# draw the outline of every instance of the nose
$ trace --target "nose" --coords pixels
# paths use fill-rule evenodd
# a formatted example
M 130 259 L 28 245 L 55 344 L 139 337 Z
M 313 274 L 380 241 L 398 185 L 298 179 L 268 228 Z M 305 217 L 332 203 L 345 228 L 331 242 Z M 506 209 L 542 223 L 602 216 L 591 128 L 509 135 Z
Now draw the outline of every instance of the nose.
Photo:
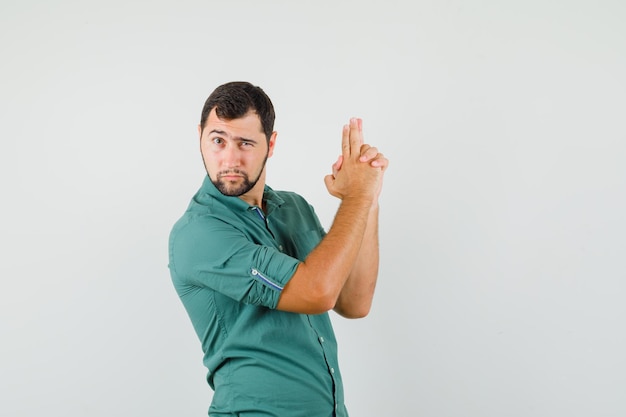
M 223 153 L 223 163 L 226 168 L 235 168 L 240 166 L 240 151 L 235 144 L 229 144 L 229 146 L 226 146 Z

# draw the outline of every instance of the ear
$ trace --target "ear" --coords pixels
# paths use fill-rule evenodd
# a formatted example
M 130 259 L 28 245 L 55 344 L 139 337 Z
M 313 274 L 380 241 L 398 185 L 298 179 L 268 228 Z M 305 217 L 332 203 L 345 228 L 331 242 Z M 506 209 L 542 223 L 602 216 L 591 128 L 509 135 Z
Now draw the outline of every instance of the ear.
M 199 124 L 197 128 L 200 139 L 201 138 L 202 130 L 202 126 Z
M 271 133 L 270 139 L 268 145 L 268 158 L 272 156 L 276 140 L 278 133 L 275 131 Z

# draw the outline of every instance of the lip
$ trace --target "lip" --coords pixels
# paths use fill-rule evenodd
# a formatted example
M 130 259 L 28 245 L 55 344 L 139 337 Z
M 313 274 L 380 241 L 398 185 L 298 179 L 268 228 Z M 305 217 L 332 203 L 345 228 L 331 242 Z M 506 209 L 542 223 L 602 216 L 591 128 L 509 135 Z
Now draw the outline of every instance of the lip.
M 220 176 L 221 179 L 228 180 L 233 181 L 231 180 L 236 180 L 242 178 L 243 178 L 243 176 L 234 174 L 226 174 L 228 175 L 224 175 Z

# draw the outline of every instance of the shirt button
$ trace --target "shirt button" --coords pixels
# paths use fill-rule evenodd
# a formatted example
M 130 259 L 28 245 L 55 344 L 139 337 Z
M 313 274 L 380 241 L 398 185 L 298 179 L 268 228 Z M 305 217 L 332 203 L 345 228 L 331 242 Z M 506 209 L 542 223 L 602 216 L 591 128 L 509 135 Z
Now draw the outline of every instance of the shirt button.
M 333 375 L 335 372 L 334 368 L 331 368 L 330 370 Z
M 283 251 L 283 246 L 282 245 L 278 245 L 280 246 L 278 247 L 281 252 Z
M 319 341 L 322 343 L 324 343 L 325 339 L 323 337 L 319 337 Z

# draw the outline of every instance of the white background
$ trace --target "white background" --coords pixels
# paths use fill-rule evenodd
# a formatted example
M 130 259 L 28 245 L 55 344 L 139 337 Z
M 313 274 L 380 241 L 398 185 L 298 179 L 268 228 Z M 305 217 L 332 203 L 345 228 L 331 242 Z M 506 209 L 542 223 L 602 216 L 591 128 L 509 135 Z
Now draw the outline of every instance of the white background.
M 314 204 L 325 226 L 329 227 L 338 202 L 326 193 L 322 179 L 339 153 L 341 125 L 351 116 L 363 117 L 366 138 L 391 159 L 381 203 L 382 270 L 374 306 L 369 318 L 352 322 L 333 315 L 351 416 L 497 417 L 626 416 L 626 192 L 626 3 L 620 0 L 440 1 L 343 2 L 339 1 L 60 1 L 2 0 L 0 7 L 0 256 L 0 414 L 4 416 L 205 416 L 211 394 L 206 382 L 199 343 L 171 284 L 167 264 L 167 236 L 204 177 L 196 130 L 204 100 L 217 84 L 245 79 L 263 87 L 275 103 L 279 136 L 276 151 L 268 163 L 268 183 L 276 189 L 297 190 Z

